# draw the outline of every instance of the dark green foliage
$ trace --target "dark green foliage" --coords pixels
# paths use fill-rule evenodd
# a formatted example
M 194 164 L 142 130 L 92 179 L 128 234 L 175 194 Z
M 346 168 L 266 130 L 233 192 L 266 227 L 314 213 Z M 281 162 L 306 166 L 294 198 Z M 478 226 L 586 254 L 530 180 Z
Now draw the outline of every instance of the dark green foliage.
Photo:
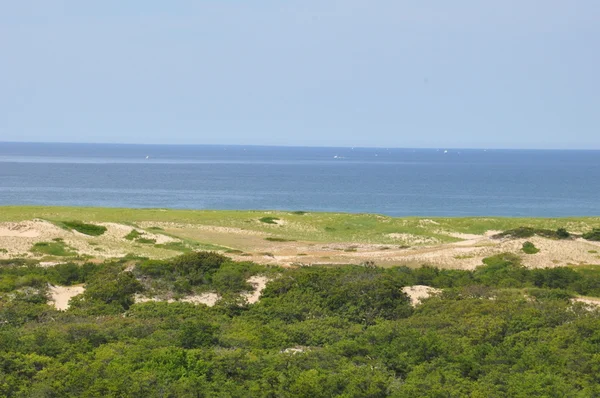
M 265 240 L 273 242 L 294 242 L 295 240 L 288 239 L 275 237 L 269 237 L 265 238 Z
M 564 228 L 559 228 L 555 231 L 544 229 L 535 228 L 527 227 L 521 227 L 514 229 L 505 231 L 492 237 L 497 238 L 510 238 L 514 239 L 523 238 L 529 238 L 535 235 L 552 239 L 567 239 L 571 237 L 570 233 Z
M 248 279 L 248 274 L 244 268 L 244 267 L 236 263 L 227 263 L 227 265 L 218 270 L 212 277 L 212 284 L 218 292 L 225 293 L 238 293 L 244 291 L 248 291 L 252 290 L 252 286 L 245 281 Z
M 72 263 L 68 263 L 64 264 L 55 265 L 54 269 L 57 275 L 55 279 L 55 283 L 62 285 L 70 285 L 79 283 L 83 282 L 82 274 L 81 270 L 83 269 L 79 265 Z
M 291 214 L 296 215 L 304 215 L 308 213 L 305 211 L 294 211 L 292 212 L 291 213 Z
M 156 242 L 156 240 L 155 239 L 143 238 L 138 238 L 136 241 L 136 242 L 144 244 L 155 244 Z
M 268 224 L 277 224 L 277 222 L 275 222 L 279 220 L 280 219 L 276 217 L 272 217 L 268 216 L 267 217 L 263 217 L 259 219 L 259 221 Z
M 219 328 L 202 320 L 192 319 L 184 322 L 181 326 L 181 347 L 188 349 L 194 348 L 207 347 L 217 343 L 216 332 Z
M 475 271 L 446 270 L 429 267 L 418 268 L 308 267 L 275 270 L 248 262 L 236 263 L 213 253 L 191 253 L 172 260 L 132 259 L 80 266 L 72 264 L 43 268 L 16 261 L 0 266 L 0 397 L 91 397 L 95 396 L 192 397 L 450 397 L 599 396 L 598 350 L 600 313 L 571 302 L 574 294 L 600 295 L 600 267 L 526 269 L 517 256 L 505 254 L 490 257 Z M 178 303 L 156 303 L 132 304 L 132 296 L 142 288 L 132 274 L 122 270 L 130 261 L 137 261 L 136 274 L 142 278 L 187 281 L 187 275 L 202 274 L 202 286 L 220 292 L 223 297 L 215 307 Z M 73 300 L 71 309 L 60 313 L 45 304 L 44 287 L 52 280 L 87 284 L 84 296 Z M 239 294 L 250 275 L 271 273 L 272 279 L 258 304 L 245 305 Z M 445 292 L 413 309 L 400 289 L 405 285 L 424 284 L 443 288 Z
M 88 224 L 78 221 L 66 221 L 61 223 L 65 228 L 71 229 L 86 235 L 93 236 L 99 236 L 103 234 L 107 231 L 107 227 L 92 224 Z
M 535 254 L 539 252 L 540 251 L 532 242 L 526 241 L 528 242 L 524 242 L 522 247 L 522 251 L 527 254 Z
M 514 229 L 505 231 L 496 235 L 493 236 L 496 238 L 503 238 L 507 237 L 514 238 L 528 238 L 533 236 L 536 234 L 536 230 L 534 228 L 526 227 L 521 227 Z
M 582 236 L 584 239 L 592 241 L 600 241 L 600 229 L 598 228 L 594 228 L 593 230 L 587 233 L 584 233 Z
M 173 266 L 169 261 L 165 260 L 147 260 L 138 264 L 137 268 L 142 274 L 157 278 L 167 276 L 173 273 Z
M 229 259 L 228 258 L 215 252 L 194 252 L 185 254 L 179 256 L 170 261 L 176 274 L 176 275 L 184 277 L 193 285 L 205 283 L 210 281 L 213 273 L 225 262 Z
M 341 314 L 356 323 L 372 324 L 376 319 L 396 319 L 406 316 L 411 313 L 407 297 L 400 291 L 403 285 L 401 280 L 388 271 L 377 269 L 367 269 L 355 266 L 340 268 L 301 268 L 288 278 L 280 278 L 270 283 L 264 292 L 261 304 L 268 307 L 275 306 L 274 310 L 283 321 L 303 320 L 328 315 Z M 347 297 L 354 297 L 350 302 Z
M 143 291 L 142 286 L 131 272 L 122 272 L 120 266 L 114 264 L 106 266 L 100 271 L 94 274 L 92 278 L 87 282 L 85 291 L 81 299 L 73 303 L 73 307 L 85 310 L 94 313 L 118 313 L 128 309 L 134 303 L 133 294 Z

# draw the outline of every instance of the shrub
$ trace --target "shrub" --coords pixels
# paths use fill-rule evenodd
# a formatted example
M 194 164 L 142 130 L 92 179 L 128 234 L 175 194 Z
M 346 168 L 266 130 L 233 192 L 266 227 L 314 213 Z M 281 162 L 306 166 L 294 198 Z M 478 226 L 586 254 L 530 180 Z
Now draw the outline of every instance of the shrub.
M 136 269 L 143 274 L 153 277 L 161 277 L 167 275 L 171 273 L 173 269 L 171 265 L 168 261 L 156 260 L 146 260 L 137 265 Z
M 212 282 L 220 294 L 231 293 L 238 293 L 242 291 L 247 291 L 252 290 L 252 286 L 246 280 L 245 270 L 241 267 L 237 266 L 227 266 L 227 267 L 220 269 L 213 275 Z
M 54 269 L 57 273 L 56 282 L 61 285 L 70 285 L 82 282 L 82 275 L 81 268 L 77 264 L 71 263 L 67 263 L 65 264 L 59 264 L 54 267 Z
M 534 236 L 536 232 L 536 230 L 532 228 L 528 227 L 519 227 L 514 229 L 508 230 L 496 235 L 493 236 L 496 238 L 502 238 L 506 237 L 513 238 L 528 238 Z
M 501 233 L 493 236 L 495 238 L 529 238 L 535 235 L 541 236 L 546 238 L 555 239 L 566 239 L 570 238 L 570 233 L 563 228 L 559 228 L 555 231 L 547 229 L 542 229 L 527 227 L 519 227 L 514 229 L 508 230 Z
M 74 230 L 83 234 L 91 236 L 99 236 L 103 234 L 107 231 L 107 227 L 92 224 L 88 224 L 78 221 L 66 221 L 62 223 L 62 225 L 72 230 Z
M 288 239 L 282 238 L 272 237 L 268 237 L 264 239 L 272 242 L 294 242 L 295 240 Z
M 600 241 L 600 228 L 594 228 L 591 232 L 585 233 L 582 236 L 584 239 L 594 241 Z
M 155 239 L 143 238 L 139 238 L 136 240 L 138 243 L 147 244 L 156 244 L 156 240 Z
M 215 252 L 192 252 L 177 257 L 170 261 L 177 275 L 187 277 L 191 285 L 195 285 L 209 282 L 214 272 L 219 269 L 222 264 L 226 262 L 228 258 Z
M 475 279 L 487 286 L 510 287 L 516 287 L 521 286 L 529 271 L 522 265 L 519 257 L 511 253 L 503 253 L 483 259 L 484 266 L 478 267 L 474 273 Z
M 87 285 L 84 295 L 83 294 L 84 301 L 76 303 L 76 306 L 94 306 L 94 302 L 110 306 L 113 310 L 120 311 L 128 309 L 134 303 L 133 294 L 143 291 L 143 287 L 131 272 L 120 272 L 120 267 L 108 266 L 100 272 L 96 273 Z
M 124 237 L 125 239 L 130 240 L 136 240 L 140 238 L 144 234 L 134 229 L 128 234 Z
M 271 224 L 277 224 L 277 222 L 275 222 L 279 220 L 279 218 L 273 217 L 267 216 L 269 217 L 263 217 L 259 219 L 259 221 L 264 223 Z
M 522 251 L 526 253 L 527 254 L 535 254 L 539 252 L 540 251 L 537 247 L 536 249 L 535 245 L 531 242 L 528 241 L 523 243 Z

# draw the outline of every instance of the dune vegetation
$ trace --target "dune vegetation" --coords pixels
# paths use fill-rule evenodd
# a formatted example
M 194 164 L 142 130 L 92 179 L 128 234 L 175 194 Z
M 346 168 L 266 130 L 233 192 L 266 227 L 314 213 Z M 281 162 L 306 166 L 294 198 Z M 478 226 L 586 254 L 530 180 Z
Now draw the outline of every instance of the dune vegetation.
M 4 260 L 0 268 L 0 395 L 8 397 L 34 396 L 87 397 L 97 396 L 232 397 L 366 397 L 447 396 L 451 397 L 590 396 L 600 394 L 597 366 L 600 313 L 592 297 L 600 297 L 600 267 L 527 269 L 518 256 L 508 253 L 486 258 L 483 264 L 472 271 L 448 270 L 425 266 L 420 268 L 357 266 L 283 268 L 235 261 L 214 252 L 187 253 L 169 260 L 127 257 L 102 263 L 70 262 L 40 268 L 34 260 Z M 54 288 L 74 286 L 68 310 L 55 309 L 56 295 L 67 290 Z M 266 282 L 252 303 L 248 300 L 256 277 Z M 211 302 L 188 300 L 192 294 L 214 295 Z M 404 292 L 423 291 L 430 293 L 414 301 Z
M 377 215 L 298 212 L 140 210 L 77 208 L 2 207 L 0 217 L 0 397 L 92 397 L 96 396 L 231 397 L 441 397 L 595 396 L 599 394 L 597 332 L 600 328 L 600 246 L 596 239 L 600 218 L 538 219 L 469 218 L 394 218 Z

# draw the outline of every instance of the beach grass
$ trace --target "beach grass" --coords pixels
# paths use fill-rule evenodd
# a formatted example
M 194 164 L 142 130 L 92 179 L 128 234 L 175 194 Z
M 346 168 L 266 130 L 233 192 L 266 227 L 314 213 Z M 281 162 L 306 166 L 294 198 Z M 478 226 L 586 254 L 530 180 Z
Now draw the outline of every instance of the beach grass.
M 69 247 L 61 241 L 55 241 L 51 242 L 38 242 L 33 245 L 30 252 L 40 255 L 45 255 L 63 257 L 71 256 L 75 256 L 78 254 L 71 250 L 73 249 Z
M 277 235 L 279 238 L 291 240 L 305 240 L 325 242 L 345 242 L 392 243 L 398 242 L 392 234 L 408 234 L 420 237 L 434 238 L 441 242 L 451 242 L 461 240 L 450 235 L 454 233 L 482 234 L 490 230 L 504 231 L 524 226 L 534 228 L 552 229 L 565 228 L 572 232 L 588 232 L 595 228 L 600 228 L 600 217 L 548 218 L 514 218 L 492 217 L 445 218 L 392 217 L 374 214 L 304 212 L 300 214 L 283 211 L 184 210 L 71 207 L 30 206 L 2 206 L 0 210 L 0 222 L 29 220 L 38 218 L 54 222 L 62 222 L 76 220 L 89 223 L 98 222 L 113 222 L 127 224 L 146 222 L 186 224 L 234 228 Z M 264 223 L 265 218 L 279 220 L 277 224 Z

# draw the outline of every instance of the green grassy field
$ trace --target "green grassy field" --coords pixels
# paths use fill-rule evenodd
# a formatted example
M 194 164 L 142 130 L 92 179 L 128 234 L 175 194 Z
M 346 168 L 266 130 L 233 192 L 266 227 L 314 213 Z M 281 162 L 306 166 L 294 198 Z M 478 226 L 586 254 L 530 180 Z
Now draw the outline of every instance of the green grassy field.
M 552 229 L 563 227 L 572 232 L 585 232 L 600 227 L 600 217 L 572 218 L 510 218 L 488 217 L 466 218 L 397 218 L 372 214 L 325 213 L 312 212 L 252 211 L 199 210 L 135 209 L 31 206 L 0 206 L 0 222 L 29 220 L 37 218 L 55 222 L 71 221 L 76 220 L 86 222 L 111 222 L 135 224 L 142 222 L 159 222 L 236 228 L 267 233 L 275 238 L 327 242 L 352 242 L 387 243 L 391 241 L 386 234 L 399 233 L 436 238 L 443 242 L 457 241 L 447 233 L 458 233 L 481 234 L 489 230 L 505 230 L 523 226 Z M 276 219 L 276 223 L 264 222 L 265 218 Z

